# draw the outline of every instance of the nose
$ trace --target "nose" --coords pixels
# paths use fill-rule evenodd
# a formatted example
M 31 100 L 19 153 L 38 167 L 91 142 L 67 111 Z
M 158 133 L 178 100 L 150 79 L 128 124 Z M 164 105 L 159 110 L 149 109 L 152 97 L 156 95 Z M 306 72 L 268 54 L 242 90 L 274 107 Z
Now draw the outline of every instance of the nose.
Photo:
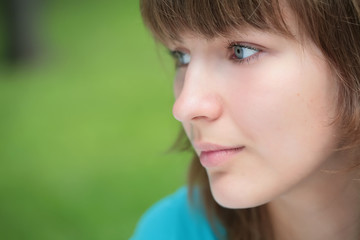
M 213 75 L 208 67 L 201 69 L 201 67 L 196 68 L 189 65 L 184 77 L 185 78 L 179 81 L 183 81 L 182 86 L 179 86 L 180 89 L 176 89 L 177 94 L 175 102 L 173 106 L 173 114 L 176 119 L 181 122 L 200 120 L 213 121 L 219 118 L 223 111 L 221 94 L 214 83 Z

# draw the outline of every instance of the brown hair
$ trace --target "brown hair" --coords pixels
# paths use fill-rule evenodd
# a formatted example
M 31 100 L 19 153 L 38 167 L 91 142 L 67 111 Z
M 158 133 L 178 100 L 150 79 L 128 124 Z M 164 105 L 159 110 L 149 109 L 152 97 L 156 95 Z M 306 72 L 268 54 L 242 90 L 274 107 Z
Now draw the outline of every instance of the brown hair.
M 339 144 L 339 149 L 351 148 L 360 146 L 360 0 L 234 0 L 140 0 L 141 12 L 145 23 L 152 33 L 155 39 L 163 43 L 181 40 L 181 33 L 190 32 L 206 38 L 211 38 L 219 36 L 224 36 L 231 31 L 245 26 L 291 36 L 282 15 L 282 7 L 286 4 L 294 15 L 300 31 L 306 39 L 310 39 L 322 52 L 338 80 L 338 98 L 337 115 L 333 122 L 338 126 L 341 133 Z M 207 209 L 208 217 L 212 220 L 220 220 L 226 231 L 228 239 L 265 240 L 274 239 L 270 221 L 265 204 L 259 207 L 247 209 L 226 209 L 217 204 L 211 195 L 209 184 L 206 173 L 195 154 L 189 172 L 189 181 L 190 187 L 198 187 L 201 191 L 202 199 Z M 212 224 L 216 233 L 217 231 L 215 224 Z

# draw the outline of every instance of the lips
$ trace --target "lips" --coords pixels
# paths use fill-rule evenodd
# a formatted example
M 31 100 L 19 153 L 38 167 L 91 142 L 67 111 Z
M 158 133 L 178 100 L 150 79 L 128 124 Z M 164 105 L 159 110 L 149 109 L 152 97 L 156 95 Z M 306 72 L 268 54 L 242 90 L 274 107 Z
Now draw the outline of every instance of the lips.
M 237 154 L 242 151 L 245 147 L 243 146 L 223 146 L 215 144 L 194 144 L 195 149 L 200 152 L 200 161 L 203 167 L 208 168 L 216 167 L 221 165 L 228 161 Z

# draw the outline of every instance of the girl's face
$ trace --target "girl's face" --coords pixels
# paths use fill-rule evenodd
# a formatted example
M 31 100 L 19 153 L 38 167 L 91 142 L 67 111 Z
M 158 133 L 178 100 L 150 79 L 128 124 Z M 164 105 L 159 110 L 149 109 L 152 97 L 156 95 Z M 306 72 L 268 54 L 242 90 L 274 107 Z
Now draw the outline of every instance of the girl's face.
M 233 32 L 230 38 L 215 38 L 210 40 L 185 34 L 182 42 L 170 46 L 178 62 L 178 66 L 174 87 L 176 100 L 173 109 L 173 113 L 176 119 L 181 121 L 186 132 L 208 175 L 213 196 L 220 205 L 231 208 L 244 208 L 256 206 L 293 192 L 299 189 L 327 163 L 332 159 L 333 154 L 332 150 L 336 144 L 336 129 L 331 123 L 335 115 L 337 100 L 337 87 L 335 79 L 320 51 L 310 42 L 303 43 L 280 35 L 248 29 Z

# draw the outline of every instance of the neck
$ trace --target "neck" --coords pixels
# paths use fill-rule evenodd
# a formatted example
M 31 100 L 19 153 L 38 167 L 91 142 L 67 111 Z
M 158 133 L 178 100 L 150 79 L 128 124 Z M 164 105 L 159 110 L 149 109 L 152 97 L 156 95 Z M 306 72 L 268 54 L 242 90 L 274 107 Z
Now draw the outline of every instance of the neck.
M 300 184 L 294 189 L 268 204 L 268 207 L 274 229 L 275 239 L 282 240 L 290 239 L 295 240 L 305 239 L 320 240 L 324 239 L 331 240 L 351 240 L 360 239 L 360 181 L 355 179 L 359 177 L 353 172 L 346 172 L 331 173 L 319 171 L 308 179 L 306 182 Z

